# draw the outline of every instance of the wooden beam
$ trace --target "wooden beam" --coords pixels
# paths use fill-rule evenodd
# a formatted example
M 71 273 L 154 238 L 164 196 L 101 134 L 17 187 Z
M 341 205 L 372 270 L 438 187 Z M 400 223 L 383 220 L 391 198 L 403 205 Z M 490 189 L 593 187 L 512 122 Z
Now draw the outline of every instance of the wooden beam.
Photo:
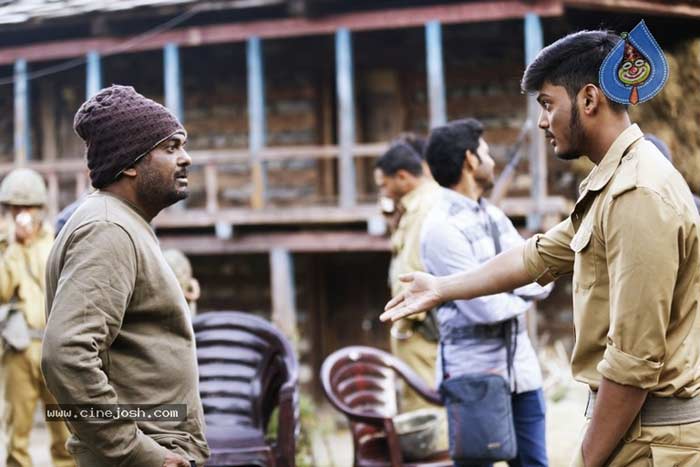
M 213 236 L 191 235 L 182 235 L 170 236 L 159 232 L 159 242 L 163 248 L 177 248 L 189 255 L 207 255 L 264 253 L 269 252 L 275 248 L 281 248 L 294 253 L 316 253 L 339 252 L 369 251 L 390 252 L 390 241 L 383 237 L 372 236 L 364 232 L 341 231 L 339 232 L 304 232 L 282 233 L 261 233 L 237 235 L 233 238 L 228 240 L 223 240 Z
M 619 12 L 632 12 L 640 15 L 645 14 L 651 14 L 661 16 L 675 16 L 695 18 L 700 18 L 700 6 L 695 2 L 678 3 L 640 0 L 563 0 L 564 6 L 593 10 L 603 10 Z
M 0 48 L 0 64 L 14 63 L 20 57 L 30 61 L 51 60 L 81 56 L 93 50 L 105 55 L 160 49 L 170 42 L 185 46 L 195 46 L 246 41 L 250 36 L 265 39 L 330 34 L 342 27 L 355 31 L 379 30 L 415 27 L 421 27 L 428 21 L 436 20 L 444 24 L 493 21 L 521 18 L 530 11 L 542 17 L 563 16 L 563 6 L 560 0 L 535 0 L 531 2 L 511 0 L 469 2 L 447 5 L 437 5 L 379 10 L 331 15 L 318 18 L 301 18 L 257 21 L 176 29 L 147 37 L 135 43 L 127 43 L 123 38 L 115 37 L 81 39 L 34 44 L 25 46 Z
M 531 178 L 532 182 L 531 187 L 532 209 L 528 216 L 527 225 L 529 230 L 535 232 L 541 230 L 544 202 L 547 196 L 547 164 L 544 134 L 538 127 L 540 108 L 534 95 L 527 95 L 527 116 L 530 123 L 529 154 Z M 540 19 L 535 13 L 530 13 L 525 16 L 524 32 L 525 56 L 526 67 L 532 62 L 543 46 L 543 33 Z
M 426 61 L 430 117 L 430 128 L 432 128 L 443 125 L 447 122 L 445 87 L 442 44 L 442 29 L 439 21 L 430 21 L 425 25 L 426 47 Z
M 205 209 L 190 209 L 176 214 L 164 212 L 154 219 L 154 226 L 164 228 L 175 228 L 184 226 L 197 227 L 212 227 L 218 222 L 234 225 L 279 225 L 312 224 L 359 223 L 366 222 L 371 217 L 377 214 L 377 206 L 373 204 L 346 208 L 315 206 L 275 208 L 268 208 L 260 210 L 253 210 L 246 208 L 239 208 L 223 209 L 213 214 L 207 213 Z
M 338 146 L 330 145 L 326 146 L 313 146 L 269 147 L 260 151 L 260 160 L 299 160 L 334 159 L 338 157 L 339 151 Z M 189 152 L 193 160 L 193 166 L 202 166 L 210 163 L 223 164 L 249 162 L 250 158 L 250 152 L 245 150 L 231 149 L 217 149 L 215 150 L 194 150 Z M 54 170 L 61 172 L 85 171 L 87 167 L 84 159 L 59 159 L 53 162 L 37 161 L 29 162 L 27 166 L 42 173 Z M 386 151 L 387 143 L 357 144 L 352 150 L 353 158 L 376 157 Z M 0 163 L 0 175 L 7 173 L 16 167 L 13 163 Z
M 24 165 L 31 157 L 30 118 L 29 83 L 27 77 L 27 61 L 23 59 L 16 60 L 14 71 L 14 161 L 16 165 Z
M 351 34 L 347 28 L 341 28 L 336 33 L 335 39 L 337 100 L 338 104 L 338 132 L 340 152 L 338 165 L 339 197 L 340 206 L 346 208 L 354 206 L 356 202 L 355 169 L 352 154 L 352 149 L 355 143 L 355 120 L 354 97 L 353 64 Z
M 200 227 L 211 227 L 220 222 L 232 225 L 282 225 L 315 224 L 323 225 L 357 223 L 366 223 L 371 218 L 377 215 L 378 209 L 377 204 L 364 204 L 349 208 L 314 206 L 275 208 L 268 208 L 261 210 L 255 210 L 240 208 L 222 209 L 213 214 L 208 213 L 205 209 L 189 209 L 177 213 L 163 212 L 153 220 L 154 225 L 159 228 Z M 526 217 L 535 207 L 530 198 L 505 198 L 501 204 L 501 208 L 509 217 Z M 559 215 L 571 213 L 573 202 L 561 196 L 551 196 L 544 199 L 540 208 L 542 213 L 546 215 L 551 214 Z

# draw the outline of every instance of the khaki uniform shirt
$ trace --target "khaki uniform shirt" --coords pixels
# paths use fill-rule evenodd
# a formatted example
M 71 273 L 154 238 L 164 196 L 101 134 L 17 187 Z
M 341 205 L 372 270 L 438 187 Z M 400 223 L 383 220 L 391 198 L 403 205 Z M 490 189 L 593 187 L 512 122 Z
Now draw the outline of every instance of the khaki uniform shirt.
M 400 208 L 403 212 L 396 230 L 391 236 L 392 256 L 389 273 L 389 280 L 392 296 L 396 296 L 403 289 L 403 283 L 398 279 L 401 275 L 416 271 L 426 271 L 420 256 L 420 236 L 423 222 L 432 207 L 436 204 L 440 197 L 440 187 L 434 180 L 424 177 L 423 182 L 415 189 L 401 198 Z M 425 320 L 426 314 L 421 313 L 405 319 L 400 320 L 392 325 L 392 335 L 407 337 L 412 334 L 412 322 Z
M 572 370 L 575 378 L 596 390 L 603 377 L 620 384 L 642 388 L 659 397 L 695 397 L 700 391 L 700 275 L 699 215 L 687 184 L 679 173 L 644 136 L 637 125 L 632 125 L 618 136 L 601 162 L 582 183 L 580 196 L 570 217 L 544 234 L 535 236 L 526 243 L 523 261 L 532 278 L 542 285 L 573 271 L 573 298 L 576 341 L 572 356 Z
M 53 230 L 45 224 L 31 243 L 25 245 L 15 241 L 10 242 L 0 259 L 0 303 L 7 303 L 15 298 L 18 308 L 24 312 L 25 318 L 29 327 L 35 329 L 43 329 L 45 325 L 45 280 L 46 262 L 53 244 Z
M 423 182 L 415 189 L 401 198 L 400 202 L 404 211 L 399 222 L 397 229 L 391 236 L 391 244 L 393 257 L 389 280 L 392 291 L 392 296 L 396 296 L 401 290 L 403 286 L 399 279 L 401 275 L 416 271 L 426 271 L 420 256 L 420 237 L 422 224 L 430 210 L 439 201 L 440 189 L 439 184 L 425 177 Z

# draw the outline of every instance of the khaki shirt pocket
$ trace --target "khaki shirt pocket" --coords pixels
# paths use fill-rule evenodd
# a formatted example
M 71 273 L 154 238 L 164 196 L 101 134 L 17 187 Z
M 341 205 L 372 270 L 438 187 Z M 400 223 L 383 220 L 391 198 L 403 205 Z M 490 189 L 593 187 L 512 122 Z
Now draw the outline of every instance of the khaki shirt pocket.
M 597 278 L 595 249 L 594 246 L 592 226 L 583 224 L 571 240 L 570 245 L 575 254 L 573 273 L 573 280 L 575 287 L 588 288 L 592 287 L 596 282 Z
M 681 446 L 667 445 L 651 444 L 651 453 L 652 461 L 651 465 L 655 467 L 689 467 L 700 466 L 700 448 Z

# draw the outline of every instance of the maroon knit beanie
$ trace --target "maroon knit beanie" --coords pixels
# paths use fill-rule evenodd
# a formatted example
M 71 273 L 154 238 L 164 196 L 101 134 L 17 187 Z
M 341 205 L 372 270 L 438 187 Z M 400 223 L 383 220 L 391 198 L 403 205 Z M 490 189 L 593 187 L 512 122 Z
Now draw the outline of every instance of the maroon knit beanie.
M 87 161 L 92 185 L 98 189 L 110 185 L 124 169 L 128 168 L 157 145 L 179 131 L 185 130 L 174 115 L 162 105 L 138 93 L 130 86 L 113 85 L 102 90 L 85 102 L 76 113 L 73 126 L 76 133 L 85 141 Z

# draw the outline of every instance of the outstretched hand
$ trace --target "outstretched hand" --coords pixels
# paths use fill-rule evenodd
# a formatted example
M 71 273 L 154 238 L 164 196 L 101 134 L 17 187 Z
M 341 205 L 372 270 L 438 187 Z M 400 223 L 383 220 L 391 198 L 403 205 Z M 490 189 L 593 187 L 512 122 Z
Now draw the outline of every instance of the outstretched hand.
M 403 291 L 386 304 L 384 313 L 380 317 L 380 321 L 395 321 L 408 316 L 430 310 L 444 301 L 440 293 L 437 278 L 429 274 L 421 272 L 416 272 L 403 275 L 399 278 L 404 284 Z

